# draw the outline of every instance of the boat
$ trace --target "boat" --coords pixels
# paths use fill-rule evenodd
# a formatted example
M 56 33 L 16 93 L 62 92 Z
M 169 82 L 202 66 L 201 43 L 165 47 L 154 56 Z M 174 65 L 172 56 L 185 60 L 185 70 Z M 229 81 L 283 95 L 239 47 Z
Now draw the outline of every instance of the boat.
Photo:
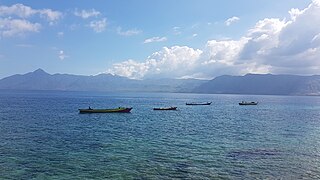
M 256 105 L 259 103 L 257 102 L 249 102 L 243 101 L 238 104 L 240 105 Z
M 153 110 L 175 110 L 178 108 L 176 107 L 164 107 L 160 108 L 153 108 Z
M 211 105 L 212 102 L 202 102 L 198 103 L 196 102 L 192 102 L 190 103 L 186 103 L 186 105 Z
M 79 109 L 79 113 L 130 113 L 130 112 L 132 108 L 121 107 L 112 109 L 93 109 L 89 107 L 88 109 Z

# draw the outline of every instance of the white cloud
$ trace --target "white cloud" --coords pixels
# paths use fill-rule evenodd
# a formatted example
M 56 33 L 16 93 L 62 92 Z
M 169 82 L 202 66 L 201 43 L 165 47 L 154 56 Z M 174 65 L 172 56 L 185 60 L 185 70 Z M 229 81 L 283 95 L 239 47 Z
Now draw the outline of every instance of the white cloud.
M 292 8 L 289 12 L 290 15 L 292 20 L 295 20 L 297 16 L 298 16 L 303 13 L 303 12 L 298 9 L 294 8 Z
M 58 57 L 60 60 L 64 60 L 65 58 L 69 57 L 68 54 L 67 56 L 63 50 L 60 50 L 58 53 Z
M 206 45 L 205 52 L 202 58 L 206 60 L 202 63 L 204 64 L 219 63 L 228 65 L 232 65 L 233 64 L 235 59 L 237 59 L 240 52 L 242 51 L 243 47 L 247 41 L 246 39 L 243 39 L 238 41 L 232 40 L 226 40 L 218 41 L 214 40 L 208 41 Z
M 146 44 L 147 43 L 160 42 L 167 41 L 167 38 L 165 37 L 151 37 L 153 38 L 149 38 L 143 41 L 145 42 L 142 43 Z
M 38 12 L 30 7 L 26 6 L 25 6 L 22 4 L 15 4 L 11 6 L 0 6 L 0 16 L 8 16 L 15 15 L 21 18 L 27 18 L 37 13 Z
M 15 4 L 11 6 L 0 6 L 0 16 L 16 16 L 20 18 L 28 18 L 39 13 L 40 17 L 44 18 L 50 22 L 54 22 L 62 18 L 62 13 L 58 11 L 56 11 L 49 9 L 32 9 L 31 7 L 23 5 L 24 4 Z
M 288 73 L 292 73 L 296 68 L 298 74 L 319 74 L 319 70 L 320 62 L 319 60 L 320 56 L 320 42 L 316 40 L 318 35 L 320 32 L 320 1 L 313 1 L 308 7 L 303 10 L 296 10 L 301 13 L 295 13 L 296 15 L 291 17 L 293 18 L 289 21 L 286 24 L 277 35 L 277 42 L 273 49 L 268 53 L 264 59 L 264 63 L 269 63 L 272 67 L 272 71 L 277 72 Z
M 50 9 L 41 9 L 43 10 L 38 10 L 38 12 L 40 15 L 40 17 L 42 17 L 46 19 L 51 23 L 51 25 L 57 21 L 62 18 L 62 13 L 58 11 L 54 11 Z
M 85 19 L 92 17 L 96 17 L 100 15 L 102 14 L 100 12 L 95 10 L 96 9 L 84 10 L 79 11 L 77 8 L 74 13 L 74 15 L 82 18 Z
M 185 46 L 179 47 L 181 46 L 174 46 L 170 48 L 165 47 L 160 51 L 154 53 L 146 59 L 146 61 L 141 63 L 133 60 L 128 60 L 124 62 L 115 64 L 113 68 L 106 71 L 109 73 L 116 74 L 127 77 L 135 79 L 140 79 L 146 77 L 152 77 L 156 76 L 167 77 L 179 77 L 184 75 L 186 71 L 192 71 L 194 65 L 196 60 L 201 56 L 202 51 L 197 49 L 193 49 Z
M 111 69 L 107 70 L 107 73 L 116 74 L 122 76 L 129 77 L 127 78 L 139 79 L 144 77 L 145 75 L 149 70 L 149 62 L 141 63 L 137 62 L 133 60 L 130 59 L 121 63 L 114 64 L 114 67 Z
M 230 18 L 225 21 L 225 25 L 228 26 L 229 26 L 234 23 L 240 20 L 240 18 L 235 16 L 234 16 Z
M 142 31 L 137 29 L 131 29 L 126 31 L 122 31 L 122 28 L 120 27 L 117 28 L 117 32 L 119 35 L 126 36 L 130 36 L 137 35 L 141 33 L 142 33 Z
M 29 32 L 39 32 L 41 25 L 38 23 L 32 23 L 26 20 L 20 19 L 16 19 L 6 18 L 4 19 L 0 18 L 0 33 L 1 37 L 5 37 L 22 36 Z
M 263 20 L 261 20 L 257 22 L 253 28 L 249 29 L 247 36 L 251 36 L 256 37 L 260 36 L 264 34 L 270 34 L 268 35 L 275 34 L 281 31 L 284 26 L 285 28 L 286 22 L 284 21 L 282 21 L 278 19 L 270 19 L 266 18 Z
M 239 54 L 239 59 L 241 59 L 241 61 L 247 60 L 256 61 L 261 60 L 262 57 L 268 54 L 272 51 L 274 47 L 278 45 L 279 41 L 279 35 L 282 30 L 286 25 L 286 22 L 278 19 L 267 19 L 266 17 L 266 19 L 258 21 L 254 27 L 248 30 L 248 31 L 245 37 L 248 40 L 244 46 L 243 49 Z
M 99 33 L 105 31 L 107 24 L 106 18 L 101 19 L 103 20 L 99 20 L 91 21 L 89 25 L 88 26 L 93 29 L 96 33 Z
M 265 73 L 269 72 L 268 66 L 262 65 L 250 60 L 245 59 L 245 60 L 241 58 L 241 54 L 244 50 L 244 48 L 247 44 L 250 39 L 246 37 L 242 37 L 241 39 L 237 40 L 219 40 L 221 41 L 214 40 L 208 41 L 205 47 L 204 52 L 199 60 L 199 65 L 195 68 L 195 72 L 201 72 L 202 74 L 201 78 L 207 78 L 209 79 L 216 76 L 228 74 L 231 75 L 236 75 L 249 73 Z
M 199 34 L 195 33 L 191 36 L 194 37 L 199 36 L 197 35 Z
M 320 43 L 320 33 L 316 35 L 312 38 L 311 43 L 315 43 L 314 42 L 316 43 Z
M 42 18 L 49 22 L 50 26 L 57 22 L 61 17 L 62 19 L 62 13 L 58 11 L 54 11 L 50 9 L 34 9 L 28 6 L 26 6 L 22 4 L 15 4 L 11 6 L 3 6 L 5 5 L 0 6 L 0 36 L 3 37 L 7 37 L 22 36 L 26 34 L 26 33 L 35 32 L 39 32 L 42 25 L 38 22 L 32 22 L 27 18 L 31 18 L 33 16 L 38 15 L 38 17 Z
M 190 47 L 182 46 L 165 47 L 161 51 L 153 53 L 152 55 L 142 62 L 131 60 L 126 61 L 122 63 L 115 64 L 108 72 L 133 78 L 143 78 L 156 76 L 161 77 L 184 78 L 188 77 L 201 78 L 212 78 L 217 76 L 226 74 L 235 75 L 242 75 L 248 73 L 265 73 L 288 74 L 301 74 L 306 75 L 315 74 L 319 74 L 320 70 L 320 0 L 315 0 L 306 8 L 302 10 L 296 9 L 289 12 L 291 19 L 286 20 L 275 18 L 266 18 L 259 21 L 251 28 L 242 37 L 237 40 L 229 39 L 208 41 L 202 50 L 197 50 Z M 147 41 L 152 42 L 156 39 L 161 39 L 158 37 Z
M 312 0 L 312 4 L 317 5 L 315 6 L 320 6 L 320 0 Z

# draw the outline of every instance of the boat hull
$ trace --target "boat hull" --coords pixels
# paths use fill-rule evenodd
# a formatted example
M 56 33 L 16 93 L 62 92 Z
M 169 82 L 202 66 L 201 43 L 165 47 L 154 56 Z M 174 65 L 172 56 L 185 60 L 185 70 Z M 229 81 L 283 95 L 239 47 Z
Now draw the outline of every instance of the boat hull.
M 178 108 L 176 107 L 171 107 L 167 108 L 153 108 L 153 110 L 176 110 Z
M 79 113 L 130 113 L 130 112 L 132 108 L 117 108 L 113 109 L 79 109 Z
M 259 103 L 257 102 L 240 102 L 239 105 L 257 105 Z
M 212 102 L 207 102 L 205 103 L 186 103 L 186 105 L 211 105 Z

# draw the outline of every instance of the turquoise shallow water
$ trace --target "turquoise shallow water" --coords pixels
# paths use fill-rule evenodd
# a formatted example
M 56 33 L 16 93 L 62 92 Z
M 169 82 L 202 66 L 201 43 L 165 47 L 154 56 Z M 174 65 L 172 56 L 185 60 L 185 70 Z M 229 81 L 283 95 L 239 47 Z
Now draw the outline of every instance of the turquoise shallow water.
M 25 92 L 18 91 L 0 91 L 0 179 L 215 179 L 254 179 L 259 178 L 266 179 L 320 179 L 320 97 L 262 96 L 232 95 L 162 94 L 125 93 L 121 94 L 107 93 L 32 91 Z M 79 114 L 77 108 L 87 108 L 89 105 L 94 108 L 111 108 L 121 106 L 133 107 L 132 113 L 126 114 Z M 212 106 L 186 106 L 185 102 L 212 101 Z M 166 106 L 178 106 L 178 111 L 153 111 L 152 107 L 164 107 Z M 259 101 L 259 106 L 240 106 L 236 104 L 242 100 Z

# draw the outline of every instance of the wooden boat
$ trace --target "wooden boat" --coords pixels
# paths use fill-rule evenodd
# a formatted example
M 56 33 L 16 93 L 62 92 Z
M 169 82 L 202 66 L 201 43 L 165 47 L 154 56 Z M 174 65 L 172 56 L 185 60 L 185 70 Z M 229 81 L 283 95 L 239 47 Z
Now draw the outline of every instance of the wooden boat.
M 153 110 L 175 110 L 178 108 L 176 107 L 165 107 L 161 108 L 153 108 Z
M 259 103 L 257 102 L 249 102 L 243 101 L 238 104 L 240 105 L 256 105 Z
M 79 113 L 128 113 L 130 112 L 132 108 L 118 107 L 120 108 L 110 109 L 93 109 L 89 107 L 88 109 L 79 109 Z
M 212 102 L 203 102 L 199 103 L 193 102 L 191 103 L 186 103 L 186 105 L 211 105 Z

